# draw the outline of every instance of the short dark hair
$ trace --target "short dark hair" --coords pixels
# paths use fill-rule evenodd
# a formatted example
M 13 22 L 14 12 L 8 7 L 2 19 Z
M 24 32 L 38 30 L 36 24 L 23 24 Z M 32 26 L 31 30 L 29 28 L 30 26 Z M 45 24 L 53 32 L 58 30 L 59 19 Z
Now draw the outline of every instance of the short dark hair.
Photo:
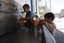
M 23 6 L 23 10 L 25 8 L 29 8 L 31 7 L 27 4 L 24 4 Z
M 53 13 L 51 12 L 49 12 L 45 14 L 44 17 L 51 18 L 53 21 L 55 18 L 55 17 Z

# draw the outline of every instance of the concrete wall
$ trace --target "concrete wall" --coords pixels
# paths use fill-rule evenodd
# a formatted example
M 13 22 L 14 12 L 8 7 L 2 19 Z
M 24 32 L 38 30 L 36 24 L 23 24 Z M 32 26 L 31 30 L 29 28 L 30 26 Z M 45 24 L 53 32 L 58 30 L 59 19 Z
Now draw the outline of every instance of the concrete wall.
M 10 1 L 8 0 L 6 1 L 6 0 L 0 0 L 0 36 L 3 35 L 12 31 L 17 30 L 18 29 L 18 21 L 16 15 L 15 15 L 15 11 L 14 9 L 16 6 L 14 3 L 11 2 L 14 2 L 12 0 Z M 8 2 L 7 2 L 8 1 Z

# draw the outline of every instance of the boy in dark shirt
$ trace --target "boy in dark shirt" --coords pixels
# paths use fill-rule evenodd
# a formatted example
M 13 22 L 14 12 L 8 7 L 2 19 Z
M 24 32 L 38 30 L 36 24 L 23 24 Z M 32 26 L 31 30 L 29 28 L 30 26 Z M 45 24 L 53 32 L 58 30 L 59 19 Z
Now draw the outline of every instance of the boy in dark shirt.
M 25 25 L 26 23 L 26 27 L 28 27 L 30 31 L 31 30 L 34 30 L 33 25 L 34 27 L 33 22 L 34 13 L 30 11 L 30 6 L 28 4 L 24 4 L 23 7 L 25 13 L 26 11 L 26 17 L 24 18 L 26 21 Z

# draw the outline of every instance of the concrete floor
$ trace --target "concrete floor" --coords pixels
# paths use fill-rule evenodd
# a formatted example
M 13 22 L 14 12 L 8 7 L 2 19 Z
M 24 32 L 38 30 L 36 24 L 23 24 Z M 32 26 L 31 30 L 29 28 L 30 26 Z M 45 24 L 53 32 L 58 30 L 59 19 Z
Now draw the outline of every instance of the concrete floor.
M 55 38 L 57 42 L 58 43 L 64 43 L 64 33 L 58 30 L 57 30 Z
M 34 35 L 34 33 L 30 32 L 22 32 L 21 28 L 20 30 L 13 32 L 9 34 L 5 35 L 1 37 L 0 38 L 0 43 L 40 43 L 40 38 L 39 34 L 36 38 Z
M 1 37 L 0 38 L 0 43 L 41 43 L 40 40 L 40 36 L 39 34 L 36 38 L 34 34 L 35 33 L 30 32 L 27 32 L 23 31 L 23 33 L 21 29 L 18 30 L 13 32 L 12 32 Z M 56 37 L 55 36 L 57 43 L 64 43 L 64 33 L 61 32 L 57 30 Z

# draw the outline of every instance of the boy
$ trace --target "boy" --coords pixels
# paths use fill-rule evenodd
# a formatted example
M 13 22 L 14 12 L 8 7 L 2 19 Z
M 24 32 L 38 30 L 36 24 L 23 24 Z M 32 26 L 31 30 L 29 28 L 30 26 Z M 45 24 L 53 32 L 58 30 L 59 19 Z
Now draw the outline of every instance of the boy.
M 44 24 L 48 29 L 53 36 L 55 36 L 56 28 L 55 23 L 54 25 L 53 21 L 55 17 L 53 13 L 51 12 L 47 13 L 44 15 L 44 21 L 41 22 L 41 24 Z
M 25 26 L 29 28 L 29 30 L 35 30 L 33 28 L 34 24 L 33 26 L 33 21 L 34 13 L 30 11 L 30 6 L 28 4 L 24 4 L 23 7 L 25 13 L 26 11 L 26 17 L 24 18 L 26 21 L 25 25 L 27 25 Z

